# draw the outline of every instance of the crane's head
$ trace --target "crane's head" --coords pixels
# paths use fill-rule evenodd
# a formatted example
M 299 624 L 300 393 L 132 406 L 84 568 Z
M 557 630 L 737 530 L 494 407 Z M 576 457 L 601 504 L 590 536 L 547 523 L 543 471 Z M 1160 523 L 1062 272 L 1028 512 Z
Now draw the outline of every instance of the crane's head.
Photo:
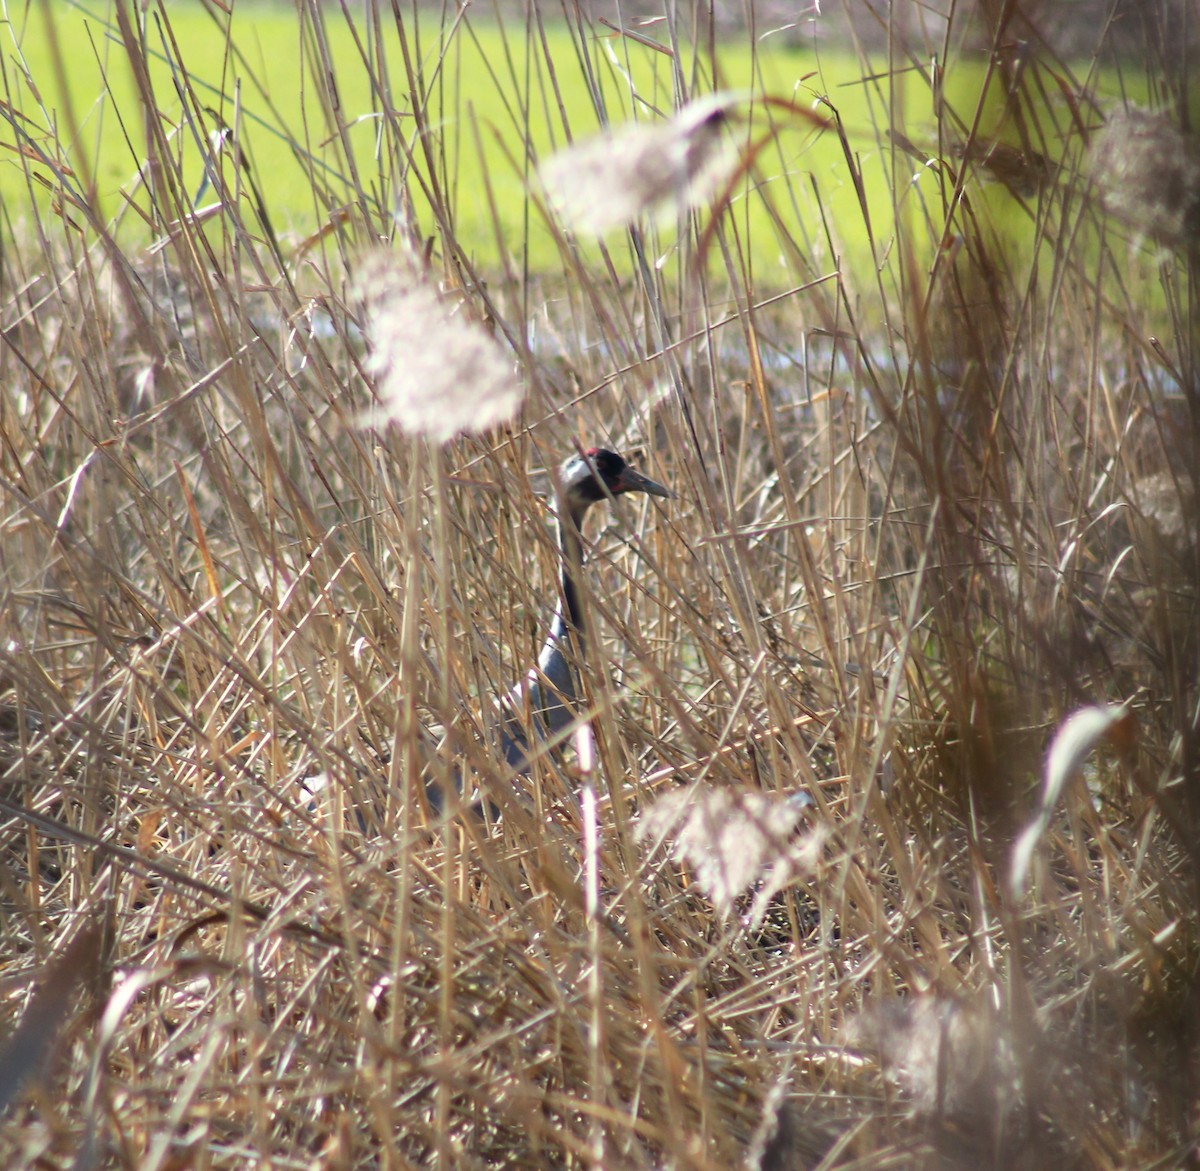
M 621 455 L 605 448 L 591 448 L 582 455 L 574 455 L 563 464 L 559 473 L 562 495 L 571 512 L 577 515 L 610 495 L 615 496 L 631 492 L 639 492 L 668 499 L 674 495 L 670 490 L 630 467 Z

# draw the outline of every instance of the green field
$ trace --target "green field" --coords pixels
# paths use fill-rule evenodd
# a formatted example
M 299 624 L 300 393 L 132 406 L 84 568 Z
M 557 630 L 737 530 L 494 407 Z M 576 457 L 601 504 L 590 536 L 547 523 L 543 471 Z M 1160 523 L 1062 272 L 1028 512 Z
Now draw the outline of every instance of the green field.
M 31 197 L 48 207 L 57 184 L 81 199 L 91 176 L 97 218 L 150 238 L 141 176 L 147 160 L 162 152 L 180 179 L 179 199 L 213 200 L 212 187 L 202 188 L 207 145 L 217 124 L 232 126 L 286 252 L 358 200 L 384 231 L 398 191 L 405 190 L 425 231 L 433 231 L 427 195 L 436 184 L 457 238 L 483 270 L 495 269 L 503 256 L 534 272 L 555 267 L 558 252 L 540 212 L 527 201 L 530 167 L 567 142 L 596 132 L 602 107 L 612 125 L 673 110 L 676 76 L 700 94 L 716 88 L 784 97 L 826 114 L 837 108 L 867 201 L 874 242 L 869 242 L 845 148 L 834 132 L 816 133 L 805 123 L 784 130 L 760 159 L 752 177 L 757 193 L 738 192 L 731 217 L 765 285 L 785 285 L 847 264 L 867 271 L 882 264 L 893 239 L 895 210 L 921 223 L 941 201 L 944 175 L 890 146 L 880 127 L 897 131 L 923 151 L 937 149 L 929 71 L 918 62 L 890 74 L 883 66 L 868 75 L 854 54 L 832 48 L 788 47 L 776 38 L 725 40 L 713 65 L 692 47 L 676 71 L 671 55 L 613 35 L 580 39 L 560 22 L 539 30 L 466 15 L 452 30 L 427 13 L 406 22 L 403 33 L 385 22 L 378 31 L 352 25 L 332 8 L 318 28 L 281 5 L 242 5 L 221 25 L 198 3 L 167 6 L 168 21 L 151 16 L 139 32 L 161 138 L 150 143 L 137 85 L 118 28 L 104 7 L 54 9 L 52 38 L 42 9 L 28 9 L 7 27 L 4 87 L 10 117 L 0 188 L 13 229 L 19 231 Z M 985 67 L 969 58 L 947 74 L 943 87 L 947 102 L 960 101 L 966 119 L 982 108 L 981 133 L 1000 120 L 982 89 Z M 989 198 L 999 223 L 1024 233 L 1030 219 L 998 184 Z M 773 203 L 791 238 L 781 241 L 763 202 Z M 417 139 L 413 105 L 422 107 L 429 149 Z M 383 110 L 396 112 L 400 134 L 386 133 Z M 936 213 L 924 233 L 930 246 L 940 227 Z M 897 178 L 904 195 L 892 201 Z

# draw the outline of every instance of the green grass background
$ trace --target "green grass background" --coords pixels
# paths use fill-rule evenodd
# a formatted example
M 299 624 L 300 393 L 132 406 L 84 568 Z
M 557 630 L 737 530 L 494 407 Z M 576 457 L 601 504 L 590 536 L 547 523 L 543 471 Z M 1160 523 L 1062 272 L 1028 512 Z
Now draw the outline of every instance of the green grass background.
M 619 37 L 590 37 L 591 60 L 585 64 L 569 30 L 560 25 L 538 30 L 467 15 L 453 33 L 431 13 L 406 24 L 412 76 L 426 97 L 430 125 L 440 137 L 439 168 L 456 215 L 456 231 L 485 271 L 507 257 L 533 273 L 553 264 L 559 253 L 527 195 L 528 172 L 536 159 L 601 125 L 584 75 L 589 73 L 613 124 L 675 108 L 671 62 L 666 54 Z M 145 17 L 157 109 L 191 193 L 200 193 L 203 170 L 200 144 L 217 122 L 186 117 L 179 91 L 185 78 L 209 110 L 235 126 L 284 247 L 325 225 L 338 202 L 351 197 L 339 132 L 350 142 L 363 187 L 378 194 L 380 230 L 385 230 L 394 180 L 406 161 L 380 157 L 380 102 L 363 64 L 364 29 L 328 9 L 322 32 L 335 67 L 337 114 L 321 101 L 313 78 L 323 77 L 312 28 L 282 4 L 237 4 L 227 30 L 198 3 L 170 5 Z M 754 44 L 749 35 L 727 38 L 718 48 L 716 77 L 699 57 L 681 67 L 694 92 L 725 88 L 788 97 L 809 108 L 822 96 L 839 111 L 864 182 L 876 246 L 870 248 L 844 150 L 833 133 L 817 136 L 799 123 L 761 156 L 754 178 L 769 193 L 784 192 L 792 231 L 806 247 L 809 271 L 793 272 L 758 198 L 740 199 L 729 221 L 749 244 L 757 277 L 768 284 L 809 277 L 837 266 L 865 267 L 887 253 L 894 213 L 888 168 L 912 172 L 906 195 L 921 216 L 938 197 L 938 177 L 911 157 L 891 150 L 872 127 L 894 127 L 931 153 L 932 101 L 927 71 L 917 62 L 905 75 L 864 78 L 858 58 L 815 43 L 800 48 L 768 35 Z M 0 183 L 11 231 L 22 232 L 31 198 L 50 206 L 49 190 L 62 180 L 83 188 L 92 174 L 101 219 L 129 221 L 128 201 L 138 201 L 135 179 L 147 156 L 144 112 L 108 7 L 25 8 L 3 29 L 6 115 Z M 383 25 L 391 103 L 410 128 L 409 78 L 395 26 Z M 946 79 L 946 93 L 970 115 L 980 101 L 984 65 L 967 62 Z M 1001 227 L 1009 220 L 1018 238 L 1029 221 L 999 185 L 987 197 Z M 327 190 L 319 193 L 308 179 L 306 155 L 326 168 Z M 409 183 L 419 223 L 426 208 L 419 183 Z M 56 176 L 53 159 L 70 170 Z M 147 231 L 135 222 L 121 230 Z

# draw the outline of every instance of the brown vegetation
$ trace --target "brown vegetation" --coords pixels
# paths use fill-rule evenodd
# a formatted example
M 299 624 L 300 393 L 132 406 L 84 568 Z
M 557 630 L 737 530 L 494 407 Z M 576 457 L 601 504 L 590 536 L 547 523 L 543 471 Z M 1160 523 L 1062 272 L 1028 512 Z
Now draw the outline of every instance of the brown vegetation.
M 739 176 L 774 217 L 785 292 L 754 279 L 737 202 L 616 235 L 594 264 L 561 229 L 559 273 L 477 272 L 455 231 L 459 194 L 440 170 L 442 137 L 415 66 L 382 125 L 379 174 L 313 172 L 325 226 L 303 242 L 278 238 L 231 135 L 210 163 L 220 210 L 201 225 L 157 119 L 146 120 L 145 183 L 131 197 L 159 246 L 127 245 L 93 215 L 87 190 L 51 160 L 60 203 L 4 251 L 0 363 L 0 1012 L 10 1025 L 0 1081 L 7 1166 L 564 1168 L 1173 1167 L 1191 1163 L 1200 1106 L 1200 682 L 1196 505 L 1200 409 L 1195 236 L 1108 220 L 1094 191 L 1117 181 L 1086 148 L 1103 115 L 1067 64 L 993 23 L 994 57 L 976 107 L 938 103 L 928 152 L 889 101 L 889 78 L 955 46 L 893 43 L 890 72 L 862 61 L 882 122 L 872 129 L 842 127 L 847 181 L 840 188 L 758 145 Z M 515 422 L 441 445 L 359 425 L 373 403 L 364 311 L 353 295 L 355 261 L 392 235 L 416 242 L 443 310 L 517 368 L 527 397 Z M 591 627 L 587 718 L 571 745 L 548 746 L 518 789 L 496 750 L 492 703 L 533 659 L 554 599 L 557 565 L 544 505 L 553 469 L 578 441 L 616 446 L 679 498 L 621 500 L 592 531 L 584 594 Z M 871 150 L 894 160 L 894 222 L 863 224 L 856 159 Z M 866 272 L 810 268 L 804 232 L 835 242 L 856 216 L 876 263 Z M 1056 727 L 1085 704 L 1109 715 L 1042 792 L 1042 763 Z M 431 811 L 423 785 L 460 776 L 498 807 L 499 824 L 460 803 Z M 1180 127 L 1187 97 L 1149 48 L 1155 117 Z M 121 5 L 116 37 L 152 111 L 144 38 Z M 464 356 L 434 328 L 420 362 L 454 384 Z M 996 142 L 1037 165 L 1037 183 L 996 183 Z M 787 143 L 787 109 L 747 101 L 744 123 Z M 1031 821 L 1029 881 L 1009 881 L 1013 844 Z M 382 5 L 363 43 L 405 35 Z M 797 224 L 798 192 L 817 197 L 821 223 Z M 314 49 L 312 84 L 337 74 Z M 191 116 L 209 117 L 179 71 Z M 683 72 L 680 94 L 716 81 Z M 1138 175 L 1137 201 L 1161 188 Z

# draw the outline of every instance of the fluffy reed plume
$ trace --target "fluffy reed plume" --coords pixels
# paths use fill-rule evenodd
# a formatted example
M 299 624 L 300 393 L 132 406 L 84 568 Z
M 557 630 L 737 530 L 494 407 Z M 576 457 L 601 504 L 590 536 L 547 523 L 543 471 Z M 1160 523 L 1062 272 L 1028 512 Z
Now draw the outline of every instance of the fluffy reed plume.
M 552 156 L 539 171 L 549 201 L 567 226 L 579 232 L 598 234 L 628 225 L 645 216 L 665 216 L 706 203 L 728 181 L 738 163 L 738 152 L 726 130 L 731 108 L 741 98 L 725 91 L 690 103 L 664 123 L 627 125 L 601 134 Z
M 740 896 L 756 885 L 754 900 L 745 917 L 750 927 L 759 923 L 773 897 L 794 879 L 811 876 L 820 861 L 829 832 L 824 827 L 809 828 L 804 821 L 804 810 L 812 801 L 804 793 L 785 800 L 765 793 L 689 787 L 663 796 L 641 816 L 636 837 L 644 843 L 670 842 L 672 856 L 691 865 L 699 884 L 722 916 L 730 914 Z
M 938 1112 L 965 1118 L 989 1115 L 1014 1096 L 1016 1072 L 1009 1042 L 994 1013 L 980 1003 L 966 1003 L 925 994 L 905 1001 L 891 1001 L 869 1008 L 847 1024 L 847 1041 L 874 1052 L 891 1079 L 903 1090 L 917 1112 L 924 1114 Z
M 1200 241 L 1200 139 L 1177 128 L 1162 114 L 1133 109 L 1114 113 L 1090 144 L 1089 167 L 1105 209 L 1131 227 L 1170 247 L 1190 246 Z
M 406 254 L 378 251 L 363 258 L 354 285 L 356 294 L 366 306 L 366 329 L 372 349 L 365 366 L 375 377 L 381 403 L 367 416 L 367 423 L 393 422 L 412 435 L 443 443 L 464 432 L 478 433 L 511 420 L 522 404 L 524 392 L 503 349 L 476 323 L 465 317 L 465 299 L 440 292 L 412 258 Z
M 1197 512 L 1195 496 L 1188 478 L 1169 469 L 1149 473 L 1132 481 L 1129 486 L 1128 495 L 1137 512 L 1139 536 L 1150 538 L 1154 544 L 1182 556 L 1195 545 L 1197 537 Z

